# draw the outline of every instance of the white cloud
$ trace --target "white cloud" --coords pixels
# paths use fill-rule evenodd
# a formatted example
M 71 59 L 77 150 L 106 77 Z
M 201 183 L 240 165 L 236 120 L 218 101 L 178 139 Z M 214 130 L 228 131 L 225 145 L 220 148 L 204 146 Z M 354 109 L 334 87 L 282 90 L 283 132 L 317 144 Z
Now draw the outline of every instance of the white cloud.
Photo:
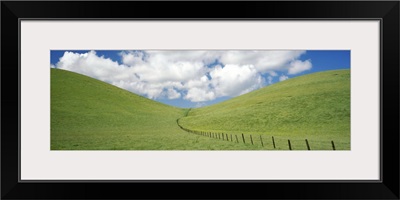
M 199 88 L 195 88 L 197 87 L 188 89 L 187 95 L 183 98 L 189 100 L 193 102 L 200 102 L 212 100 L 216 98 L 215 94 L 213 91 L 209 91 Z
M 83 74 L 109 83 L 138 94 L 146 96 L 151 99 L 164 98 L 172 99 L 183 98 L 195 102 L 202 102 L 225 96 L 237 96 L 262 87 L 266 83 L 271 84 L 274 76 L 278 76 L 277 72 L 295 74 L 311 69 L 312 65 L 310 60 L 302 61 L 297 59 L 306 51 L 184 51 L 180 51 L 169 50 L 165 51 L 123 51 L 118 54 L 121 56 L 121 64 L 110 59 L 97 55 L 95 51 L 91 51 L 82 54 L 70 52 L 65 52 L 58 62 L 53 67 L 59 68 Z M 287 75 L 281 75 L 278 80 L 288 79 Z M 214 62 L 218 61 L 218 65 L 211 67 L 209 65 Z
M 147 64 L 136 65 L 132 67 L 134 72 L 140 77 L 142 81 L 154 82 L 177 81 L 188 81 L 196 78 L 203 75 L 207 69 L 201 62 L 189 62 L 185 61 L 171 62 L 167 62 L 159 61 L 158 58 L 153 58 Z
M 217 97 L 226 96 L 237 96 L 248 92 L 261 87 L 262 79 L 261 75 L 257 71 L 253 65 L 244 65 L 240 66 L 238 65 L 228 64 L 224 66 L 226 67 L 216 66 L 210 73 L 211 78 L 211 83 L 216 93 Z
M 278 75 L 276 72 L 272 71 L 268 72 L 270 75 L 271 76 L 273 77 Z
M 72 71 L 79 73 L 110 83 L 116 80 L 123 80 L 136 81 L 137 79 L 130 71 L 129 67 L 125 65 L 119 65 L 118 62 L 112 60 L 107 58 L 97 56 L 95 51 L 90 51 L 90 52 L 82 54 L 70 52 L 65 52 L 56 65 L 56 67 L 62 69 Z
M 207 88 L 210 83 L 210 82 L 206 75 L 204 75 L 200 78 L 196 79 L 187 81 L 185 85 L 186 88 L 191 88 L 195 87 L 202 88 Z
M 168 99 L 176 99 L 181 97 L 181 94 L 174 89 L 173 88 L 169 88 L 167 92 Z
M 225 64 L 248 65 L 254 65 L 259 72 L 264 73 L 268 71 L 279 70 L 283 70 L 285 65 L 290 62 L 295 60 L 306 51 L 225 51 L 221 56 L 220 61 Z
M 297 74 L 307 70 L 310 70 L 312 68 L 312 64 L 310 60 L 303 61 L 299 60 L 295 60 L 290 63 L 290 66 L 288 70 L 288 74 Z
M 133 65 L 140 64 L 144 63 L 145 55 L 146 54 L 142 51 L 130 51 L 126 52 L 124 51 L 120 53 L 120 55 L 122 59 L 122 63 L 128 65 Z
M 279 81 L 283 81 L 289 79 L 289 77 L 284 75 L 282 75 L 279 77 Z

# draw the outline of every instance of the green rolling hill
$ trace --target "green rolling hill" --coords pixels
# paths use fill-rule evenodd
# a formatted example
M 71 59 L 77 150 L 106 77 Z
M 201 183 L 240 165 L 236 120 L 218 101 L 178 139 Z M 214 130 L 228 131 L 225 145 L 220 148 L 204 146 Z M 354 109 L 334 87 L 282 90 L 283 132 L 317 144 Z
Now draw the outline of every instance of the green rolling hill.
M 271 145 L 270 137 L 274 135 L 276 142 L 276 149 L 287 149 L 287 138 L 293 142 L 293 149 L 305 149 L 304 139 L 309 139 L 312 149 L 331 149 L 330 141 L 334 139 L 337 149 L 350 149 L 350 70 L 342 70 L 323 72 L 307 75 L 283 81 L 215 105 L 188 110 L 169 106 L 143 97 L 89 77 L 75 73 L 58 69 L 51 69 L 51 150 L 225 150 L 274 149 Z M 255 145 L 223 141 L 208 137 L 188 133 L 179 128 L 176 122 L 178 118 L 180 126 L 193 130 L 233 134 L 244 134 L 247 140 L 251 133 L 254 138 Z M 264 139 L 264 147 L 258 146 L 260 134 Z
M 133 149 L 138 150 L 183 149 L 206 149 L 205 145 L 209 139 L 186 133 L 179 128 L 176 124 L 176 119 L 183 116 L 184 110 L 159 103 L 108 84 L 83 75 L 58 69 L 51 69 L 51 150 L 126 150 Z
M 319 72 L 294 78 L 265 87 L 260 89 L 237 97 L 215 105 L 190 110 L 187 117 L 183 118 L 179 121 L 181 126 L 193 130 L 198 130 L 214 132 L 227 132 L 237 134 L 250 134 L 261 135 L 269 139 L 273 136 L 283 145 L 287 146 L 287 139 L 291 139 L 295 149 L 304 149 L 305 138 L 309 140 L 311 144 L 311 149 L 331 149 L 330 141 L 334 141 L 338 149 L 350 149 L 350 70 L 335 70 L 333 71 Z

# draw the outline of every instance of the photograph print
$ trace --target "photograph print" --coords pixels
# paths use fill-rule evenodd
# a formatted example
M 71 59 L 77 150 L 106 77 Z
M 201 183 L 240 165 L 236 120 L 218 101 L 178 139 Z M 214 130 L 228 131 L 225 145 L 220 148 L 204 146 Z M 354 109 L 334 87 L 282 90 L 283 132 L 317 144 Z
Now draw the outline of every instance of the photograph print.
M 50 50 L 51 96 L 51 150 L 244 150 L 280 151 L 351 150 L 350 113 L 350 50 L 109 50 L 54 50 Z

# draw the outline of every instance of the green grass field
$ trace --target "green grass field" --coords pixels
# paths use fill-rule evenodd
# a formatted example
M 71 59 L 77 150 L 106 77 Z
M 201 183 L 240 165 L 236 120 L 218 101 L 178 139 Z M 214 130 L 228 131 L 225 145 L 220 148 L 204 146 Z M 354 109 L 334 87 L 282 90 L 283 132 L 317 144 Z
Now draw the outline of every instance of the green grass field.
M 71 72 L 57 69 L 51 69 L 51 150 L 252 150 L 273 149 L 271 137 L 275 137 L 276 149 L 288 150 L 287 140 L 290 139 L 294 150 L 306 150 L 304 139 L 308 139 L 313 150 L 332 149 L 330 141 L 334 141 L 337 149 L 350 150 L 350 70 L 340 70 L 316 73 L 287 80 L 212 106 L 188 110 L 170 106 L 156 102 L 92 78 Z M 225 141 L 186 132 L 179 128 L 176 122 L 178 118 L 180 126 L 194 130 L 228 134 L 229 140 L 231 133 L 234 141 Z M 246 144 L 240 143 L 234 143 L 236 134 L 240 141 L 242 132 L 245 136 Z M 260 135 L 263 137 L 264 147 L 261 146 Z M 254 146 L 249 142 L 252 134 Z
M 334 141 L 338 149 L 350 149 L 350 70 L 334 70 L 336 71 L 321 72 L 290 79 L 249 93 L 212 106 L 191 110 L 187 117 L 181 119 L 180 123 L 183 127 L 194 130 L 200 130 L 214 132 L 227 132 L 237 134 L 252 134 L 265 136 L 267 138 L 274 137 L 284 141 L 286 148 L 288 139 L 295 143 L 295 149 L 306 148 L 304 139 L 308 139 L 311 144 L 311 148 L 322 149 L 331 149 L 330 141 Z

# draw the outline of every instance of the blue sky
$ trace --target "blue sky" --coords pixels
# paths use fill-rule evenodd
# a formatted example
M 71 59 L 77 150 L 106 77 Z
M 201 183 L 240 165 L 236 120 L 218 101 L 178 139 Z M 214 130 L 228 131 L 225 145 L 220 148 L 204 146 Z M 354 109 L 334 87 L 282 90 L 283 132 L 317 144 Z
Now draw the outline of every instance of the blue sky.
M 50 55 L 51 67 L 72 71 L 86 75 L 160 102 L 179 107 L 197 107 L 209 105 L 223 101 L 272 84 L 298 76 L 321 71 L 350 68 L 350 50 L 276 51 L 203 51 L 182 51 L 176 50 L 170 51 L 102 50 L 51 50 Z

